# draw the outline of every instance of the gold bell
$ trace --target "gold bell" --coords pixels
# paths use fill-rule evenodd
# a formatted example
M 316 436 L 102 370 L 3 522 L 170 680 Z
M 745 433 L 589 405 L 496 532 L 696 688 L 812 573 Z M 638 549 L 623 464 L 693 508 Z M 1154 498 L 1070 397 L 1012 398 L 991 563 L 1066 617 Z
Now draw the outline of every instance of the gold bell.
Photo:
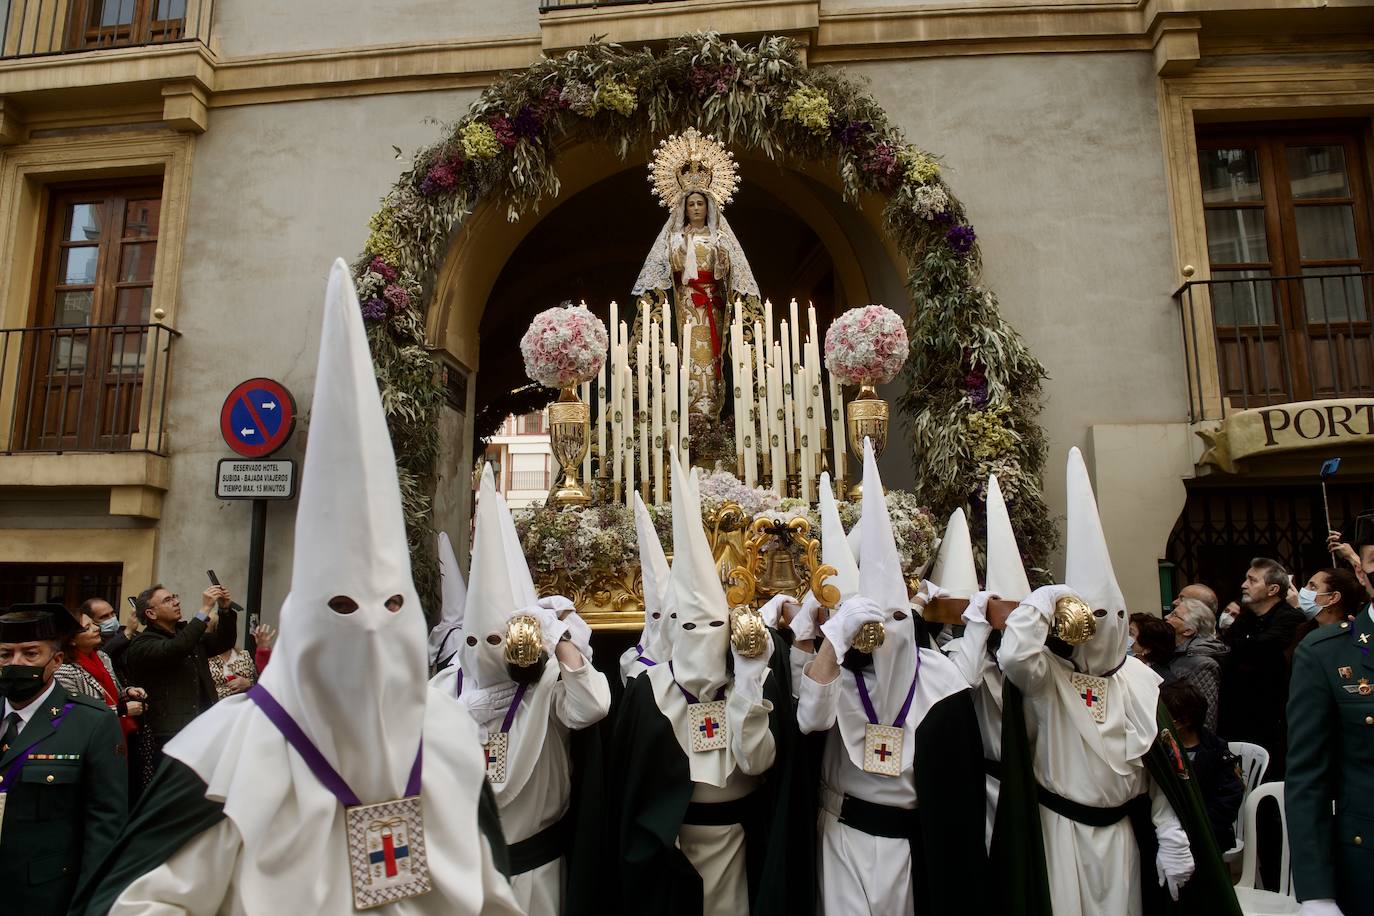
M 1067 644 L 1072 646 L 1081 645 L 1094 637 L 1096 631 L 1097 623 L 1092 610 L 1084 601 L 1074 595 L 1067 595 L 1056 600 L 1054 615 L 1051 627 L 1051 634 Z
M 539 660 L 542 650 L 542 631 L 538 619 L 533 616 L 524 614 L 512 617 L 508 623 L 504 652 L 504 658 L 507 664 L 523 668 L 535 665 Z
M 870 622 L 862 624 L 851 643 L 851 647 L 861 652 L 870 654 L 883 645 L 885 640 L 885 629 L 882 622 Z
M 746 605 L 742 605 L 732 609 L 730 622 L 732 647 L 743 657 L 753 659 L 765 654 L 768 644 L 768 631 L 763 616 L 756 610 Z

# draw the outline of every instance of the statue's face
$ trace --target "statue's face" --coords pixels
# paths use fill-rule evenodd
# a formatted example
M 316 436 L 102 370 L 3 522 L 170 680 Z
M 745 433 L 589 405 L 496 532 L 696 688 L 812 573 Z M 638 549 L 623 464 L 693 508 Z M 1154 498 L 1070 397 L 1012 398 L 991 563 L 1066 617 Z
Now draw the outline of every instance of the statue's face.
M 707 218 L 707 203 L 705 195 L 698 193 L 688 195 L 685 206 L 685 212 L 688 223 L 694 227 L 704 226 Z

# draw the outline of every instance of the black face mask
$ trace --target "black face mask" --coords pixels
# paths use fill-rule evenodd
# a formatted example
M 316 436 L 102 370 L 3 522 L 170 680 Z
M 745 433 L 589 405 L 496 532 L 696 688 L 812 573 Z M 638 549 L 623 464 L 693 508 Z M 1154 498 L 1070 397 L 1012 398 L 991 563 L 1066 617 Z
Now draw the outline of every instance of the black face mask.
M 37 696 L 45 687 L 45 672 L 48 665 L 38 666 L 12 664 L 0 667 L 0 696 L 14 703 L 22 704 Z
M 508 673 L 512 681 L 518 685 L 530 686 L 536 683 L 541 679 L 549 657 L 546 652 L 541 651 L 538 660 L 535 664 L 525 667 L 509 664 L 507 665 Z

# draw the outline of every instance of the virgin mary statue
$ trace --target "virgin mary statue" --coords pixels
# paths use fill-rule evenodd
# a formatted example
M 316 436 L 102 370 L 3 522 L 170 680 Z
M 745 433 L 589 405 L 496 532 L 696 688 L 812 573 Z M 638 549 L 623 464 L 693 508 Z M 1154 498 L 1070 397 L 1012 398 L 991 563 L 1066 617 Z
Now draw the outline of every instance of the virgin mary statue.
M 724 356 L 728 349 L 730 314 L 726 309 L 739 300 L 750 342 L 754 320 L 762 320 L 758 286 L 743 252 L 723 213 L 738 187 L 737 164 L 721 143 L 690 128 L 661 142 L 650 166 L 650 182 L 669 214 L 648 255 L 633 290 L 639 304 L 635 333 L 637 339 L 646 321 L 670 321 L 690 360 L 690 399 L 693 414 L 716 420 L 720 415 L 731 365 Z

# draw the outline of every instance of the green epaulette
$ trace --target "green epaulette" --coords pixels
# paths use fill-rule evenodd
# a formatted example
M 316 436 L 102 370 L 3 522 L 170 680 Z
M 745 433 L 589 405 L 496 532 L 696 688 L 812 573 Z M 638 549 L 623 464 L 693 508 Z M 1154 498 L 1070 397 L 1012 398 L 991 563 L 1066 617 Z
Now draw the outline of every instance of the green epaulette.
M 1340 621 L 1342 622 L 1323 625 L 1305 637 L 1303 643 L 1315 644 L 1339 637 L 1349 636 L 1349 632 L 1352 625 L 1349 621 Z
M 69 694 L 69 700 L 75 704 L 79 704 L 108 713 L 113 714 L 107 705 L 101 700 L 96 699 L 83 694 Z

